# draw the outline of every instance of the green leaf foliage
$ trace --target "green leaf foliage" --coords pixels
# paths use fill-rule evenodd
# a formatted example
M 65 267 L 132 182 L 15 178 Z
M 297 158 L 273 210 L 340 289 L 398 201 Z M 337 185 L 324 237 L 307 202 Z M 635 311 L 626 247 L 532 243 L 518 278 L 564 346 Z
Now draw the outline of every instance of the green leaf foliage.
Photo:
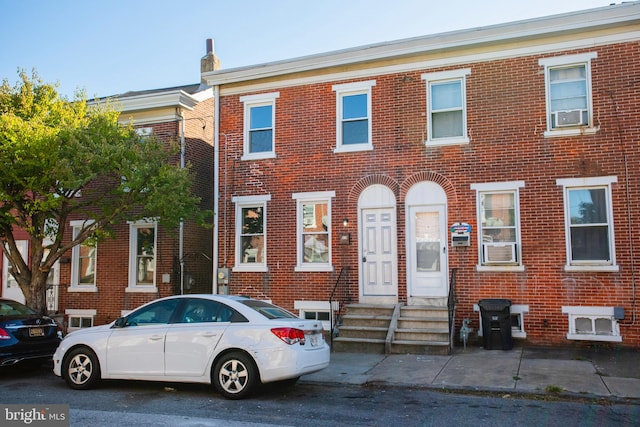
M 52 264 L 72 247 L 88 239 L 97 241 L 109 235 L 109 227 L 116 223 L 153 217 L 170 230 L 183 219 L 195 219 L 204 224 L 207 213 L 199 209 L 200 199 L 191 193 L 192 179 L 188 168 L 179 168 L 177 144 L 138 135 L 132 125 L 124 126 L 118 123 L 119 113 L 109 101 L 90 107 L 81 91 L 72 102 L 58 95 L 56 86 L 42 82 L 35 72 L 30 76 L 20 69 L 18 82 L 12 86 L 5 78 L 0 89 L 0 183 L 0 240 L 18 273 L 14 274 L 24 292 L 34 281 L 34 264 L 47 273 Z M 15 227 L 25 230 L 31 237 L 31 262 L 21 262 L 13 251 Z M 62 236 L 71 218 L 92 219 L 92 225 L 73 242 L 63 244 Z M 45 259 L 42 249 L 46 240 L 49 253 Z M 28 302 L 31 297 L 25 293 Z

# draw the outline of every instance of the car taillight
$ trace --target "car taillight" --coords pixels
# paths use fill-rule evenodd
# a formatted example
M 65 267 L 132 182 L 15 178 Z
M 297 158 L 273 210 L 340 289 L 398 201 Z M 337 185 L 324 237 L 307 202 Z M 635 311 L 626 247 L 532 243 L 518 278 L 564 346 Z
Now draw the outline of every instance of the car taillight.
M 0 340 L 6 340 L 11 339 L 11 337 L 5 329 L 1 328 L 0 329 Z
M 279 328 L 272 328 L 271 332 L 286 343 L 290 345 L 294 344 L 299 343 L 304 346 L 305 342 L 305 338 L 304 331 L 294 328 L 283 327 Z

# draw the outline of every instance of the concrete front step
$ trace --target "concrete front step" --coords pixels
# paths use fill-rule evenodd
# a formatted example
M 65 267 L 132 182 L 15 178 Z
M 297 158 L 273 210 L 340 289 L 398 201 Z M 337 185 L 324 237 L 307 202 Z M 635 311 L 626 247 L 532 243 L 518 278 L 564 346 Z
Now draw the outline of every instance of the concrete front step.
M 448 355 L 450 350 L 448 341 L 422 341 L 400 340 L 395 340 L 391 343 L 390 350 L 391 354 L 423 354 Z
M 351 338 L 337 337 L 333 339 L 333 350 L 339 352 L 367 353 L 378 354 L 385 354 L 385 339 Z
M 432 329 L 396 329 L 394 335 L 394 340 L 425 341 L 443 341 L 448 342 L 449 337 L 449 333 L 448 329 L 438 329 L 434 328 Z
M 379 327 L 357 326 L 348 326 L 342 325 L 339 329 L 339 333 L 341 338 L 359 338 L 376 339 L 385 340 L 388 332 L 388 327 Z

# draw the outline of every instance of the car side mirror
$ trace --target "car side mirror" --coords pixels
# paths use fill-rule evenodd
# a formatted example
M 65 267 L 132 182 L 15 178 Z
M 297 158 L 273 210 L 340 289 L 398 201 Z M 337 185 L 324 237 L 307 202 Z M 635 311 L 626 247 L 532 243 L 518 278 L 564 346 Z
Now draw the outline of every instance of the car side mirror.
M 122 328 L 126 326 L 126 319 L 125 317 L 121 317 L 117 319 L 116 320 L 113 325 L 112 328 Z

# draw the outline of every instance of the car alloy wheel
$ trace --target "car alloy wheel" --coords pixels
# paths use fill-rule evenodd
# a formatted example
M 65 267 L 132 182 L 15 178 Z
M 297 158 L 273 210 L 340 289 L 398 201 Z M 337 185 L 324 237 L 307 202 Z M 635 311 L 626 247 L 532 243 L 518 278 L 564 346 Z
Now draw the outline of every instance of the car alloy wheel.
M 77 348 L 72 351 L 65 357 L 62 369 L 63 376 L 66 382 L 71 388 L 78 389 L 88 389 L 94 386 L 100 377 L 100 368 L 95 354 L 89 348 Z
M 214 371 L 214 383 L 217 390 L 225 397 L 231 399 L 241 399 L 252 393 L 257 381 L 257 370 L 253 361 L 250 357 L 242 353 L 234 352 L 225 355 L 217 362 Z

